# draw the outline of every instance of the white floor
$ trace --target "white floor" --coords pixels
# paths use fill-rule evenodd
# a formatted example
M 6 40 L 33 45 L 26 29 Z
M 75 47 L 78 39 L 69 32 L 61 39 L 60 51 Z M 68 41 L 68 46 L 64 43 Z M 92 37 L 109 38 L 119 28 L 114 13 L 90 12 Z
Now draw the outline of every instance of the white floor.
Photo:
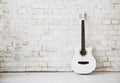
M 35 73 L 0 73 L 0 83 L 120 83 L 120 72 L 95 72 L 90 75 L 79 75 L 75 73 L 71 72 L 39 72 Z

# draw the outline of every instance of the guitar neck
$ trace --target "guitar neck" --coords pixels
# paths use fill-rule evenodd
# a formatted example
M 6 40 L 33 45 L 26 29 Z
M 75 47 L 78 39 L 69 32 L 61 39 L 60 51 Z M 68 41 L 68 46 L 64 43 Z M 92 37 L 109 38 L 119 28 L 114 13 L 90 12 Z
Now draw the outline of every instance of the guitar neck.
M 81 22 L 81 49 L 84 50 L 85 50 L 85 24 L 83 19 Z

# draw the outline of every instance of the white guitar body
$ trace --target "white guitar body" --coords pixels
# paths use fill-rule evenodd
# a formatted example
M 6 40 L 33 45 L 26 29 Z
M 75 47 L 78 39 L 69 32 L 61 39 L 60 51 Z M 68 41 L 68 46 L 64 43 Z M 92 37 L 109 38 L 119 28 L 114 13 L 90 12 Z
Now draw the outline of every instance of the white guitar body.
M 72 60 L 71 65 L 72 70 L 77 73 L 82 74 L 88 74 L 92 72 L 96 67 L 96 61 L 92 54 L 92 48 L 90 47 L 86 48 L 86 55 L 81 55 L 80 52 L 81 48 L 80 50 L 80 46 L 77 46 L 75 49 L 75 55 Z

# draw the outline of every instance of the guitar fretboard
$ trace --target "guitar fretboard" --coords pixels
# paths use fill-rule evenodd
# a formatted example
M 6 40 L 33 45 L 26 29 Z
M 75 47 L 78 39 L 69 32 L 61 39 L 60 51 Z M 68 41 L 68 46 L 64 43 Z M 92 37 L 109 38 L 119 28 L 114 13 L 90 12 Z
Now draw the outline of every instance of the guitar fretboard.
M 84 20 L 82 20 L 81 23 L 81 49 L 84 50 L 85 50 L 85 27 Z

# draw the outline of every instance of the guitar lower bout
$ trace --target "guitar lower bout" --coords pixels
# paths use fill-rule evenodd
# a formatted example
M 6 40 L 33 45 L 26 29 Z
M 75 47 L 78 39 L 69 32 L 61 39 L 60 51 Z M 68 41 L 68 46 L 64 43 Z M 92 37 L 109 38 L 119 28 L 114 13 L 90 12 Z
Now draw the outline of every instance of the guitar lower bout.
M 86 48 L 86 53 L 83 57 L 83 55 L 81 55 L 80 50 L 81 50 L 79 45 L 79 48 L 78 45 L 75 49 L 75 55 L 72 60 L 71 65 L 72 70 L 77 73 L 82 74 L 88 74 L 95 70 L 96 66 L 96 61 L 92 54 L 92 47 L 90 47 Z

